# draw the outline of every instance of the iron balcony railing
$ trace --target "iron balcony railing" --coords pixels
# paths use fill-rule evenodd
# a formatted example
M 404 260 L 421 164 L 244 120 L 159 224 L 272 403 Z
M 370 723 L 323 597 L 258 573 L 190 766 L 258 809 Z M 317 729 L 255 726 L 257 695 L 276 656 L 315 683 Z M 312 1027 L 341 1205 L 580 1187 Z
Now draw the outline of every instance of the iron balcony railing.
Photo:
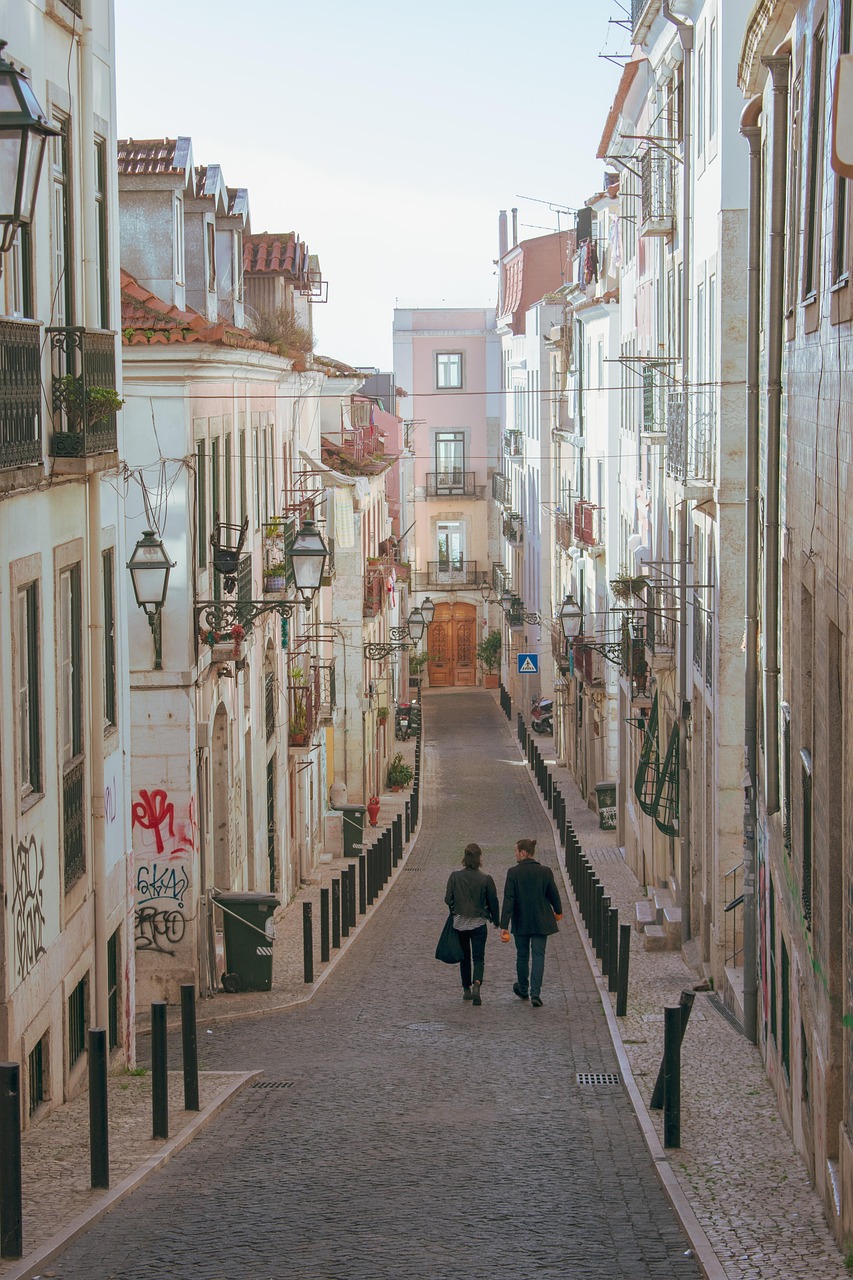
M 52 364 L 52 397 L 53 431 L 51 454 L 56 457 L 85 457 L 117 450 L 115 334 L 109 331 L 89 330 L 79 326 L 46 329 L 50 341 Z
M 320 704 L 320 668 L 314 667 L 310 673 L 308 683 L 289 683 L 288 688 L 289 710 L 289 746 L 304 746 L 309 742 L 316 726 Z
M 714 396 L 705 393 L 689 397 L 682 391 L 671 391 L 668 397 L 666 455 L 666 470 L 668 475 L 683 483 L 695 482 L 713 485 L 716 471 L 715 420 Z
M 646 585 L 644 638 L 646 648 L 654 659 L 668 660 L 674 656 L 677 601 L 674 590 L 667 587 L 656 587 L 651 582 Z M 660 669 L 662 663 L 655 663 L 655 669 Z
M 523 521 L 521 515 L 516 512 L 508 512 L 504 514 L 502 525 L 503 537 L 512 544 L 517 546 L 521 544 L 523 540 Z
M 369 566 L 364 579 L 363 617 L 376 617 L 380 612 L 387 595 L 384 577 L 381 567 L 377 569 Z
M 517 429 L 507 429 L 504 433 L 504 452 L 507 456 L 514 457 L 523 457 L 523 433 Z
M 446 590 L 456 590 L 479 586 L 481 582 L 488 581 L 488 575 L 486 571 L 478 569 L 476 561 L 452 560 L 428 561 L 427 571 L 416 572 L 415 577 L 414 591 L 423 591 L 432 588 Z
M 570 550 L 573 544 L 572 537 L 572 526 L 568 515 L 564 512 L 557 512 L 555 515 L 555 540 L 558 546 L 566 551 Z
M 724 910 L 724 950 L 726 967 L 740 967 L 743 963 L 744 944 L 743 937 L 743 862 L 724 874 L 724 896 L 726 903 Z
M 66 891 L 80 879 L 86 869 L 85 846 L 85 758 L 81 755 L 65 769 L 62 779 L 63 837 L 63 869 L 64 887 Z
M 321 722 L 330 720 L 337 704 L 336 693 L 336 676 L 335 659 L 333 658 L 325 662 L 320 663 L 312 669 L 312 673 L 318 673 L 319 685 L 318 719 Z
M 485 485 L 476 483 L 476 473 L 463 471 L 455 470 L 428 472 L 426 476 L 426 497 L 445 496 L 456 496 L 478 498 L 485 498 Z
M 663 236 L 671 234 L 675 227 L 675 163 L 669 154 L 654 146 L 649 146 L 640 158 L 641 180 L 641 217 L 640 234 L 647 236 Z
M 579 500 L 574 504 L 573 517 L 573 529 L 575 542 L 585 546 L 599 546 L 604 543 L 605 531 L 605 513 L 604 508 L 596 506 L 586 500 Z
M 11 468 L 40 462 L 42 457 L 41 432 L 40 324 L 3 320 L 0 324 L 0 468 Z
M 631 18 L 632 36 L 636 33 L 638 27 L 641 19 L 646 10 L 650 7 L 652 0 L 631 0 Z
M 494 473 L 492 477 L 492 493 L 493 499 L 503 506 L 508 506 L 511 501 L 511 483 L 509 477 L 499 473 Z
M 508 569 L 502 563 L 495 563 L 492 567 L 492 572 L 491 583 L 496 592 L 501 595 L 506 591 L 511 591 L 511 575 Z

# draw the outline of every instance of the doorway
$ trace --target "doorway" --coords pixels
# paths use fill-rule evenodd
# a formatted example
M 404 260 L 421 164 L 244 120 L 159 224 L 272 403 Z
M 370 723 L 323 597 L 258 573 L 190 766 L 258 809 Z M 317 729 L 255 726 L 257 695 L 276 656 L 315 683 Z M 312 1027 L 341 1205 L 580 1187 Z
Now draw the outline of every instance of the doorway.
M 469 687 L 477 684 L 476 661 L 476 640 L 477 610 L 474 605 L 459 603 L 438 603 L 436 607 L 434 619 L 427 632 L 427 651 L 431 657 L 428 666 L 430 687 Z

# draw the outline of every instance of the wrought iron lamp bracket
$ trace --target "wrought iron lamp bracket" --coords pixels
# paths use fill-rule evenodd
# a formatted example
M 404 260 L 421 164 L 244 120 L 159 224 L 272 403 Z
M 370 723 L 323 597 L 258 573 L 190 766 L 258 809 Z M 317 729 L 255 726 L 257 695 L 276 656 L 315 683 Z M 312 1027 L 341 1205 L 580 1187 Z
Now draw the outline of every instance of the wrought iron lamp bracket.
M 277 614 L 283 618 L 291 618 L 300 601 L 269 601 L 237 600 L 229 601 L 197 601 L 195 610 L 198 631 L 228 632 L 236 624 L 247 630 L 260 618 L 268 614 Z

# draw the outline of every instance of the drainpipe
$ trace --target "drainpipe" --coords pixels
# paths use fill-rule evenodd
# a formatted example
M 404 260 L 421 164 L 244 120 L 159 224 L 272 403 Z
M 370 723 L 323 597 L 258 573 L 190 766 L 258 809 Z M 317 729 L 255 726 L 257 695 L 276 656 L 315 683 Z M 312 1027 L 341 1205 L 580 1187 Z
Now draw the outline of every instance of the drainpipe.
M 513 207 L 511 211 L 512 225 L 512 246 L 513 248 L 517 247 L 518 241 L 518 209 Z
M 88 566 L 89 671 L 90 679 L 89 695 L 88 756 L 91 817 L 92 878 L 94 927 L 94 1009 L 97 1026 L 108 1027 L 107 925 L 107 876 L 104 810 L 104 644 L 101 490 L 100 474 L 96 471 L 87 477 L 86 493 Z M 84 0 L 79 42 L 81 193 L 83 245 L 84 320 L 88 328 L 101 328 L 97 273 L 97 241 L 95 179 L 92 2 Z
M 766 812 L 771 814 L 779 811 L 779 565 L 780 543 L 780 482 L 784 287 L 790 45 L 785 44 L 775 51 L 773 56 L 761 59 L 772 77 L 771 176 L 768 280 L 766 499 L 764 529 L 764 594 L 765 598 L 764 619 L 765 640 L 764 667 L 765 762 L 764 777 Z
M 745 642 L 746 648 L 744 738 L 746 776 L 744 815 L 743 900 L 744 957 L 744 1032 L 753 1044 L 757 1041 L 756 843 L 757 807 L 758 563 L 759 363 L 761 296 L 761 221 L 762 171 L 760 113 L 763 100 L 759 94 L 747 104 L 741 116 L 740 131 L 749 146 L 747 341 L 746 554 Z
M 679 615 L 681 622 L 679 641 L 679 833 L 681 844 L 679 876 L 682 916 L 682 938 L 685 943 L 692 938 L 691 897 L 690 785 L 688 734 L 688 723 L 691 713 L 688 643 L 688 592 L 689 506 L 686 498 L 680 502 L 679 521 Z M 689 384 L 690 354 L 691 248 L 692 222 L 692 117 L 691 106 L 694 27 L 672 13 L 669 0 L 663 0 L 663 16 L 676 27 L 683 54 L 683 148 L 682 245 L 682 332 L 681 336 L 682 382 L 686 394 Z

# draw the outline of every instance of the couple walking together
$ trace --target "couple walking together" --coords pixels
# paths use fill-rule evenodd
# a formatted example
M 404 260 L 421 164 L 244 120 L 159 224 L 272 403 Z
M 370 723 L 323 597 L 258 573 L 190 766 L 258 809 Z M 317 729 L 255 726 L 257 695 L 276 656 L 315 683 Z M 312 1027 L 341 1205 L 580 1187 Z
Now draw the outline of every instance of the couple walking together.
M 542 1007 L 541 992 L 547 937 L 557 931 L 557 921 L 562 918 L 562 905 L 552 871 L 535 860 L 536 840 L 520 838 L 515 847 L 516 865 L 507 872 L 502 905 L 499 916 L 497 892 L 493 878 L 481 870 L 482 850 L 476 843 L 466 845 L 463 856 L 463 868 L 450 874 L 445 897 L 463 952 L 460 968 L 464 999 L 471 999 L 475 1005 L 480 1005 L 488 922 L 501 929 L 502 942 L 509 942 L 511 928 L 515 940 L 517 981 L 513 985 L 513 992 L 523 1000 L 530 998 L 533 1007 Z

